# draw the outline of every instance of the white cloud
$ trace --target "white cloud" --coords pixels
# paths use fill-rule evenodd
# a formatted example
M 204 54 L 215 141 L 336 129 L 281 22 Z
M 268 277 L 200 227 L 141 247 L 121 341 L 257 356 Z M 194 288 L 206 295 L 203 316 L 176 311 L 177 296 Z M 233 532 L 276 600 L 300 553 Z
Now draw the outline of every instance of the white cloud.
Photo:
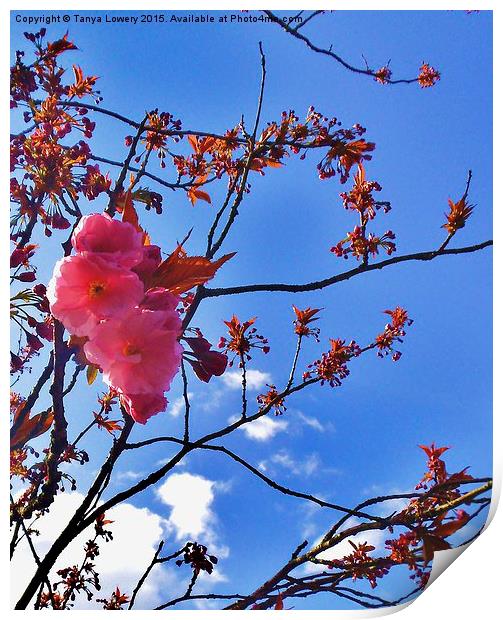
M 166 481 L 157 489 L 156 494 L 161 501 L 172 508 L 168 521 L 174 530 L 178 541 L 188 538 L 196 539 L 213 524 L 214 516 L 210 507 L 214 498 L 214 482 L 200 476 L 187 473 L 175 473 L 168 477 Z
M 185 400 L 183 395 L 174 400 L 169 406 L 167 410 L 170 415 L 175 418 L 179 416 L 185 408 Z M 187 396 L 190 401 L 194 396 L 194 394 L 188 391 Z
M 145 508 L 138 508 L 127 502 L 107 512 L 106 516 L 115 522 L 107 526 L 113 533 L 113 542 L 100 542 L 100 554 L 95 561 L 100 577 L 102 588 L 96 597 L 101 598 L 109 596 L 118 585 L 121 590 L 130 594 L 142 573 L 151 560 L 163 533 L 165 523 L 162 517 Z M 41 535 L 33 537 L 33 541 L 40 556 L 44 556 L 63 527 L 83 499 L 83 494 L 72 492 L 58 495 L 47 516 L 37 521 L 36 527 Z M 12 564 L 11 597 L 13 602 L 19 597 L 34 572 L 34 562 L 27 543 L 23 539 L 15 552 Z M 169 578 L 167 572 L 160 568 L 156 572 L 155 579 L 149 579 L 140 593 L 138 600 L 138 608 L 148 608 L 160 604 L 165 595 Z M 83 560 L 83 545 L 94 535 L 94 528 L 89 528 L 74 540 L 58 559 L 50 575 L 53 581 L 57 579 L 55 571 Z M 77 599 L 74 609 L 100 608 L 95 602 L 88 603 L 85 596 Z
M 321 463 L 319 456 L 315 453 L 308 456 L 302 460 L 295 460 L 287 450 L 280 450 L 279 452 L 271 456 L 270 461 L 287 469 L 291 474 L 298 475 L 309 476 L 316 472 L 320 469 Z
M 267 441 L 273 437 L 278 433 L 287 429 L 288 425 L 287 420 L 263 416 L 262 417 L 242 425 L 240 428 L 246 435 L 250 439 L 258 441 Z M 228 419 L 229 423 L 235 423 L 239 418 L 234 416 Z
M 272 376 L 267 372 L 263 372 L 256 369 L 249 369 L 246 373 L 247 389 L 258 390 L 268 383 L 272 383 Z M 227 371 L 222 377 L 224 384 L 231 389 L 241 389 L 242 385 L 242 374 L 240 370 L 236 370 L 234 371 Z
M 171 507 L 171 512 L 167 521 L 168 530 L 174 534 L 177 541 L 183 542 L 189 539 L 204 543 L 220 558 L 228 556 L 228 548 L 219 543 L 216 528 L 218 524 L 217 517 L 212 508 L 216 492 L 226 492 L 229 488 L 229 484 L 207 479 L 202 476 L 185 472 L 172 474 L 156 491 L 157 497 L 165 504 Z
M 139 472 L 128 470 L 126 471 L 118 472 L 116 477 L 117 481 L 135 481 L 139 480 L 145 476 L 144 472 Z
M 107 598 L 118 585 L 123 592 L 130 595 L 138 580 L 150 562 L 161 539 L 165 540 L 164 551 L 168 554 L 180 548 L 186 540 L 195 538 L 208 546 L 219 559 L 227 558 L 230 550 L 219 542 L 216 530 L 218 523 L 212 505 L 216 493 L 229 491 L 229 483 L 208 480 L 200 476 L 184 473 L 171 475 L 157 491 L 159 499 L 172 508 L 168 518 L 144 508 L 138 508 L 129 503 L 124 503 L 106 512 L 106 518 L 114 521 L 107 528 L 113 533 L 112 542 L 100 542 L 100 554 L 95 561 L 102 587 L 94 598 Z M 163 565 L 155 567 L 139 594 L 135 609 L 151 609 L 171 598 L 182 595 L 186 587 L 187 571 L 173 566 Z M 47 516 L 35 524 L 41 535 L 33 538 L 38 554 L 43 557 L 83 499 L 83 495 L 77 492 L 58 495 Z M 11 599 L 13 603 L 18 599 L 35 570 L 34 561 L 26 541 L 22 541 L 15 552 L 12 564 Z M 50 574 L 51 581 L 57 581 L 56 570 L 82 562 L 84 543 L 95 535 L 92 526 L 77 537 L 61 555 Z M 202 590 L 211 588 L 210 584 L 227 581 L 220 565 L 211 575 L 202 574 L 198 580 Z M 84 596 L 78 597 L 73 609 L 99 609 L 100 605 L 93 600 L 89 604 Z M 125 471 L 123 476 L 134 473 Z
M 325 427 L 322 424 L 317 418 L 313 416 L 309 416 L 305 414 L 300 411 L 295 411 L 297 416 L 303 423 L 311 428 L 320 432 L 325 431 Z

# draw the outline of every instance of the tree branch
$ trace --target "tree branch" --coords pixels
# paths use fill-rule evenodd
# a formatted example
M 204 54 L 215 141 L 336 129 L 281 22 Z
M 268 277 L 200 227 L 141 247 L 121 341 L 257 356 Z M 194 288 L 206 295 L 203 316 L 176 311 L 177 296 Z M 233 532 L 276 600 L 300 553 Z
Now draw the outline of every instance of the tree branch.
M 245 285 L 222 288 L 204 288 L 202 295 L 205 298 L 264 291 L 271 292 L 304 292 L 322 289 L 342 281 L 348 280 L 361 274 L 382 269 L 391 265 L 412 261 L 429 261 L 441 256 L 472 253 L 494 245 L 492 239 L 487 241 L 474 245 L 457 248 L 447 248 L 443 250 L 435 250 L 398 256 L 375 263 L 359 266 L 355 268 L 328 278 L 303 284 L 286 284 L 278 283 Z
M 298 31 L 310 19 L 315 16 L 312 15 L 296 28 L 291 28 L 288 24 L 284 22 L 268 9 L 263 11 L 270 19 L 270 20 L 280 26 L 283 30 L 297 39 L 303 41 L 312 51 L 329 57 L 335 60 L 345 68 L 354 73 L 365 75 L 375 78 L 377 73 L 369 69 L 362 69 L 352 65 L 330 49 L 325 49 L 313 44 L 309 38 Z M 392 79 L 386 80 L 386 84 L 409 84 L 418 82 L 418 77 L 409 79 Z
M 290 489 L 278 483 L 267 476 L 235 453 L 223 446 L 205 445 L 200 445 L 197 447 L 206 450 L 221 452 L 225 454 L 259 478 L 272 488 L 286 495 L 307 500 L 320 506 L 329 508 L 346 513 L 350 516 L 385 522 L 385 519 L 360 511 L 347 508 L 321 499 L 309 494 Z

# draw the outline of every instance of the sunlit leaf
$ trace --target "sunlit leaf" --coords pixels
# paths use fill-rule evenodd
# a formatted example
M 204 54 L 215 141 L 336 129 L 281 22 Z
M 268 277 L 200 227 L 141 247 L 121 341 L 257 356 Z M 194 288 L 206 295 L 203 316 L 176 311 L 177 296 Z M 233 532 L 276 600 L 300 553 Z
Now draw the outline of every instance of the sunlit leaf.
M 92 364 L 87 366 L 86 372 L 86 376 L 88 385 L 92 385 L 97 377 L 98 373 L 98 367 Z
M 213 262 L 211 260 L 201 256 L 188 256 L 181 246 L 178 246 L 176 250 L 164 261 L 161 263 L 153 275 L 153 279 L 152 286 L 158 286 L 166 288 L 171 292 L 175 294 L 181 294 L 188 291 L 198 285 L 203 284 L 215 276 L 217 271 L 221 266 L 235 255 L 235 253 L 228 254 Z

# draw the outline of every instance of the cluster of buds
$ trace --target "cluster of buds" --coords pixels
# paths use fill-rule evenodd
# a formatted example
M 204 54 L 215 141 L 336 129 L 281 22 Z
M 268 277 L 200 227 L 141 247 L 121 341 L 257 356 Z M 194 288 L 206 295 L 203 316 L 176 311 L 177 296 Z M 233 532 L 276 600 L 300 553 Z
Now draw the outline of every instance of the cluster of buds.
M 385 201 L 376 201 L 373 196 L 374 191 L 379 192 L 383 189 L 377 181 L 370 181 L 366 179 L 366 173 L 362 164 L 359 164 L 357 172 L 354 177 L 353 186 L 349 192 L 343 192 L 340 194 L 343 201 L 343 205 L 345 209 L 354 210 L 359 214 L 361 225 L 365 225 L 368 221 L 374 219 L 377 212 L 381 207 L 386 214 L 391 208 L 390 203 Z
M 45 608 L 51 607 L 55 609 L 71 609 L 78 593 L 84 593 L 89 601 L 93 599 L 95 590 L 101 590 L 99 575 L 95 566 L 94 561 L 101 551 L 97 542 L 99 538 L 103 538 L 105 542 L 112 540 L 112 533 L 104 527 L 114 522 L 106 519 L 104 514 L 100 514 L 95 523 L 95 536 L 84 544 L 84 560 L 80 566 L 74 565 L 58 570 L 57 575 L 62 579 L 52 584 L 50 593 L 44 590 L 40 598 L 40 607 Z M 120 606 L 110 608 L 120 610 Z
M 49 306 L 46 294 L 46 287 L 42 284 L 37 284 L 31 289 L 25 289 L 18 292 L 11 297 L 10 304 L 10 317 L 18 326 L 20 330 L 20 338 L 17 352 L 11 351 L 11 373 L 21 372 L 25 369 L 26 365 L 44 346 L 44 341 L 53 341 L 53 320 L 49 313 Z M 26 263 L 20 263 L 15 269 L 12 279 L 20 279 L 23 274 L 19 272 L 22 267 L 28 270 L 23 273 L 29 274 L 35 273 L 25 258 Z M 30 256 L 30 247 L 36 247 L 27 245 L 22 251 L 15 249 L 11 256 L 11 265 L 17 263 L 13 259 L 14 255 Z M 23 336 L 25 344 L 21 344 Z
M 83 195 L 89 200 L 93 200 L 103 193 L 108 193 L 111 186 L 111 180 L 108 174 L 104 175 L 100 170 L 98 164 L 94 165 L 88 165 L 85 170 L 86 170 L 85 174 L 81 177 L 79 188 Z
M 449 213 L 445 214 L 447 221 L 443 226 L 450 235 L 454 235 L 458 230 L 464 227 L 473 210 L 474 206 L 466 203 L 466 196 L 463 196 L 458 202 L 454 203 L 452 200 L 448 199 L 450 209 Z
M 336 568 L 350 572 L 353 580 L 362 579 L 367 579 L 373 590 L 377 585 L 377 579 L 384 577 L 389 571 L 388 567 L 376 565 L 375 561 L 368 553 L 374 551 L 375 547 L 365 542 L 356 544 L 349 540 L 349 543 L 354 550 L 351 554 L 345 556 L 341 559 L 332 560 L 331 564 L 331 568 Z
M 397 519 L 416 523 L 409 527 L 408 531 L 400 534 L 398 538 L 386 541 L 386 547 L 390 550 L 389 559 L 395 563 L 406 564 L 412 573 L 411 578 L 421 587 L 425 586 L 430 572 L 424 569 L 433 558 L 435 550 L 450 549 L 450 543 L 445 539 L 459 530 L 471 519 L 467 512 L 461 509 L 443 510 L 432 520 L 431 515 L 435 510 L 460 497 L 459 484 L 473 479 L 466 472 L 467 468 L 453 474 L 448 474 L 444 460 L 440 458 L 448 449 L 447 447 L 437 447 L 433 444 L 419 446 L 428 457 L 426 473 L 416 486 L 416 490 L 423 490 L 424 494 L 412 499 L 406 507 L 397 515 Z M 418 565 L 422 555 L 423 567 Z
M 402 353 L 394 348 L 395 342 L 403 342 L 402 338 L 406 334 L 404 327 L 412 325 L 413 320 L 409 318 L 406 310 L 398 306 L 393 310 L 386 310 L 385 313 L 391 317 L 391 323 L 386 324 L 384 331 L 376 337 L 375 342 L 378 352 L 378 356 L 382 357 L 391 353 L 393 361 L 398 361 Z
M 385 546 L 390 552 L 388 558 L 395 564 L 406 565 L 409 571 L 411 571 L 410 579 L 414 580 L 419 587 L 423 588 L 426 586 L 430 576 L 430 570 L 427 570 L 418 563 L 418 547 L 421 542 L 421 538 L 415 530 L 401 533 L 397 539 L 385 540 Z
M 426 88 L 434 86 L 440 79 L 440 73 L 435 69 L 427 63 L 423 63 L 420 68 L 420 72 L 418 77 L 418 81 L 421 88 Z
M 213 573 L 214 566 L 218 563 L 218 559 L 216 556 L 207 554 L 208 550 L 206 546 L 195 542 L 188 542 L 183 549 L 183 558 L 176 561 L 177 566 L 182 566 L 183 564 L 190 565 L 194 572 L 198 573 L 203 570 L 209 574 Z
M 335 176 L 336 172 L 340 174 L 341 182 L 344 183 L 348 180 L 350 171 L 353 166 L 360 163 L 364 160 L 370 160 L 372 155 L 368 154 L 373 151 L 375 147 L 374 143 L 367 142 L 361 138 L 347 143 L 341 142 L 333 146 L 318 165 L 319 178 L 323 180 Z M 334 163 L 336 164 L 334 169 Z
M 309 307 L 303 310 L 298 309 L 296 306 L 292 306 L 297 318 L 293 321 L 294 327 L 294 331 L 300 338 L 312 336 L 319 343 L 319 337 L 320 329 L 316 327 L 311 327 L 312 323 L 318 320 L 319 317 L 315 315 L 321 310 L 315 308 L 313 309 Z
M 147 123 L 148 130 L 145 136 L 141 141 L 145 146 L 146 152 L 156 152 L 162 168 L 166 166 L 164 159 L 168 153 L 167 144 L 170 134 L 175 133 L 171 136 L 174 142 L 179 142 L 179 137 L 175 134 L 182 129 L 182 125 L 181 120 L 175 119 L 173 115 L 168 112 L 160 112 L 157 108 L 147 114 L 148 125 Z M 129 135 L 125 137 L 125 146 L 130 147 L 133 142 L 133 136 Z M 141 160 L 143 153 L 141 153 L 134 158 L 137 163 Z
M 130 601 L 129 596 L 125 594 L 120 591 L 119 587 L 118 586 L 108 599 L 96 599 L 96 601 L 103 604 L 103 609 L 108 610 L 122 610 L 124 605 Z
M 30 265 L 30 259 L 34 256 L 37 245 L 33 244 L 27 244 L 23 246 L 16 246 L 12 252 L 10 258 L 10 268 L 15 270 L 11 276 L 12 280 L 16 280 L 20 282 L 33 282 L 36 278 L 36 269 Z
M 162 209 L 163 199 L 162 195 L 156 192 L 144 187 L 140 187 L 131 193 L 132 200 L 146 204 L 145 205 L 145 209 L 149 212 L 152 208 L 158 216 L 162 213 Z M 121 212 L 120 205 L 120 198 L 118 211 Z
M 377 579 L 384 576 L 393 565 L 404 565 L 411 572 L 410 579 L 414 580 L 419 588 L 425 588 L 430 575 L 430 565 L 436 550 L 450 549 L 451 545 L 446 539 L 461 529 L 470 521 L 471 515 L 459 508 L 445 509 L 446 504 L 460 496 L 459 484 L 472 478 L 466 474 L 466 469 L 450 476 L 447 472 L 445 463 L 440 457 L 449 448 L 432 446 L 420 446 L 428 457 L 426 473 L 415 489 L 425 490 L 423 494 L 414 497 L 400 513 L 394 515 L 394 520 L 407 528 L 395 537 L 385 541 L 385 548 L 389 553 L 381 557 L 373 557 L 369 554 L 376 549 L 365 542 L 357 544 L 349 539 L 353 552 L 340 559 L 331 560 L 329 566 L 349 573 L 353 579 L 367 579 L 372 588 L 376 587 Z M 390 526 L 391 533 L 395 526 Z
M 101 405 L 100 412 L 92 412 L 95 419 L 96 426 L 100 429 L 104 429 L 108 432 L 113 435 L 115 431 L 121 430 L 122 426 L 122 420 L 113 420 L 109 417 L 112 411 L 113 407 L 117 404 L 120 394 L 115 388 L 110 388 L 99 397 L 97 402 Z
M 11 69 L 11 107 L 25 106 L 26 110 L 23 114 L 24 121 L 34 123 L 35 129 L 11 136 L 11 170 L 20 172 L 18 177 L 11 180 L 11 199 L 18 207 L 18 211 L 13 213 L 12 226 L 13 239 L 18 239 L 24 232 L 29 222 L 40 220 L 48 237 L 52 234 L 52 229 L 65 229 L 70 227 L 70 222 L 63 212 L 75 214 L 75 205 L 80 193 L 90 200 L 110 188 L 110 180 L 101 174 L 97 166 L 87 166 L 91 153 L 88 143 L 81 139 L 70 145 L 61 143 L 62 139 L 74 132 L 86 139 L 91 139 L 96 125 L 88 116 L 89 110 L 86 104 L 67 106 L 64 101 L 72 102 L 89 96 L 96 102 L 102 101 L 99 91 L 95 90 L 96 76 L 85 76 L 79 66 L 73 65 L 73 81 L 64 83 L 67 74 L 59 62 L 60 55 L 78 49 L 66 36 L 52 42 L 45 42 L 45 28 L 36 33 L 25 33 L 25 38 L 35 46 L 35 59 L 30 65 L 24 63 L 24 52 L 17 52 L 15 62 Z M 36 105 L 33 94 L 39 91 L 42 102 Z
M 304 373 L 304 379 L 310 379 L 314 373 L 321 381 L 322 386 L 326 382 L 332 387 L 339 386 L 342 384 L 342 380 L 348 376 L 350 372 L 346 364 L 351 358 L 359 355 L 361 350 L 354 340 L 346 345 L 344 340 L 340 339 L 330 339 L 331 347 L 329 351 L 322 354 L 322 357 L 311 364 L 308 368 L 312 369 Z
M 188 135 L 187 140 L 193 152 L 188 156 L 180 154 L 173 155 L 173 159 L 179 178 L 187 177 L 192 180 L 193 188 L 187 189 L 187 194 L 193 205 L 198 199 L 211 203 L 211 197 L 201 187 L 215 178 L 221 178 L 223 174 L 228 175 L 230 188 L 243 172 L 248 161 L 249 169 L 263 175 L 268 168 L 280 168 L 283 164 L 283 159 L 290 154 L 299 155 L 304 160 L 308 151 L 313 148 L 328 149 L 317 165 L 319 179 L 327 179 L 339 174 L 342 183 L 346 181 L 352 167 L 371 157 L 369 153 L 375 148 L 374 144 L 360 138 L 366 131 L 359 123 L 348 129 L 343 129 L 338 119 L 325 117 L 311 106 L 308 110 L 305 120 L 301 121 L 293 110 L 282 112 L 280 121 L 269 122 L 266 127 L 258 136 L 250 153 L 249 137 L 241 123 L 229 130 L 221 137 Z M 245 186 L 244 191 L 249 191 L 249 186 Z
M 258 395 L 257 397 L 257 401 L 262 408 L 272 408 L 276 416 L 281 415 L 286 411 L 285 399 L 280 396 L 275 385 L 265 384 L 269 389 L 267 393 Z
M 336 245 L 329 250 L 339 257 L 347 259 L 350 254 L 358 259 L 367 260 L 369 256 L 376 257 L 379 253 L 380 247 L 389 255 L 396 251 L 395 236 L 391 230 L 386 231 L 383 235 L 379 237 L 373 234 L 365 235 L 364 228 L 360 226 L 356 226 L 352 232 L 348 232 L 347 236 Z
M 378 255 L 380 249 L 384 250 L 390 256 L 396 249 L 394 233 L 390 230 L 379 236 L 373 233 L 367 234 L 366 228 L 369 221 L 373 220 L 380 209 L 385 213 L 389 212 L 392 206 L 386 201 L 379 201 L 374 198 L 373 193 L 382 189 L 379 183 L 367 180 L 364 166 L 359 163 L 357 172 L 354 177 L 353 186 L 350 191 L 341 193 L 344 208 L 356 212 L 359 218 L 359 224 L 354 227 L 353 231 L 347 233 L 346 237 L 333 246 L 330 251 L 339 257 L 347 258 L 352 255 L 366 264 L 370 256 L 374 257 Z
M 221 337 L 218 346 L 219 348 L 223 348 L 233 355 L 234 353 L 234 358 L 230 361 L 229 366 L 233 365 L 236 356 L 240 359 L 239 366 L 241 368 L 245 361 L 251 360 L 250 350 L 254 349 L 258 349 L 267 354 L 270 350 L 267 339 L 258 333 L 256 328 L 251 326 L 255 323 L 256 317 L 248 320 L 241 323 L 237 316 L 233 315 L 230 321 L 223 321 L 228 328 L 228 337 Z
M 374 80 L 383 85 L 389 83 L 392 73 L 392 72 L 389 67 L 389 66 L 386 65 L 374 72 Z

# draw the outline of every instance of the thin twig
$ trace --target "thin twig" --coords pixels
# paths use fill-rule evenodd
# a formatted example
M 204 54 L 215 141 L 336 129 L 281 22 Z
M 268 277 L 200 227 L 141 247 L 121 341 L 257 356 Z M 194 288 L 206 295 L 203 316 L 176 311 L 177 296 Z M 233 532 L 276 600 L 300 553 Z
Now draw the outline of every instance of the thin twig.
M 124 162 L 120 173 L 114 188 L 110 195 L 108 206 L 105 211 L 108 215 L 113 216 L 116 210 L 116 202 L 117 198 L 123 190 L 125 179 L 130 166 L 131 161 L 135 155 L 137 146 L 145 129 L 146 124 L 148 119 L 148 115 L 145 115 L 144 119 L 140 123 L 136 134 L 131 143 L 128 154 Z
M 273 22 L 280 26 L 285 32 L 302 41 L 314 52 L 330 57 L 350 71 L 358 74 L 370 76 L 374 78 L 376 77 L 375 72 L 369 69 L 362 69 L 352 65 L 330 49 L 322 48 L 312 43 L 310 39 L 298 31 L 300 28 L 292 28 L 286 23 L 269 10 L 265 10 L 264 12 L 269 18 Z M 387 79 L 386 84 L 409 84 L 418 82 L 418 77 L 408 79 Z
M 259 42 L 259 48 L 261 59 L 261 81 L 255 118 L 253 131 L 249 141 L 248 152 L 248 156 L 243 171 L 239 188 L 230 210 L 228 219 L 216 242 L 214 242 L 207 256 L 212 258 L 220 248 L 227 236 L 238 214 L 238 210 L 242 200 L 246 187 L 248 177 L 255 154 L 255 148 L 256 138 L 262 110 L 266 77 L 266 60 L 262 46 L 262 42 Z
M 209 593 L 211 594 L 206 594 L 183 596 L 172 600 L 157 607 L 156 610 L 160 610 L 168 608 L 173 606 L 181 602 L 192 600 L 220 600 L 239 599 L 243 599 L 246 597 L 244 595 L 236 594 L 217 594 Z
M 283 494 L 307 500 L 320 506 L 330 508 L 347 514 L 351 516 L 387 523 L 385 519 L 367 513 L 362 511 L 350 509 L 321 499 L 309 494 L 293 490 L 282 485 L 271 479 L 258 469 L 253 466 L 235 453 L 223 446 L 205 445 L 200 445 L 199 448 L 206 450 L 221 452 L 225 454 L 248 470 L 267 484 L 267 485 Z
M 242 409 L 241 414 L 242 418 L 246 418 L 247 406 L 247 398 L 246 393 L 247 389 L 246 366 L 246 361 L 243 354 L 241 356 L 241 360 L 240 364 L 242 371 L 242 379 L 241 383 L 242 387 Z
M 293 361 L 289 378 L 286 387 L 287 391 L 293 383 L 295 375 L 296 368 L 300 352 L 302 339 L 302 334 L 299 334 L 298 336 L 296 348 Z
M 154 567 L 158 562 L 158 557 L 162 550 L 164 544 L 164 540 L 161 540 L 155 553 L 152 560 L 145 571 L 140 578 L 138 582 L 133 591 L 128 607 L 129 611 L 133 608 L 136 598 L 140 590 L 147 578 L 150 573 Z
M 189 436 L 190 428 L 189 430 L 190 422 L 190 403 L 188 393 L 188 382 L 184 364 L 183 360 L 182 358 L 180 367 L 183 383 L 183 395 L 185 407 L 184 418 L 184 443 L 188 444 L 190 435 Z

